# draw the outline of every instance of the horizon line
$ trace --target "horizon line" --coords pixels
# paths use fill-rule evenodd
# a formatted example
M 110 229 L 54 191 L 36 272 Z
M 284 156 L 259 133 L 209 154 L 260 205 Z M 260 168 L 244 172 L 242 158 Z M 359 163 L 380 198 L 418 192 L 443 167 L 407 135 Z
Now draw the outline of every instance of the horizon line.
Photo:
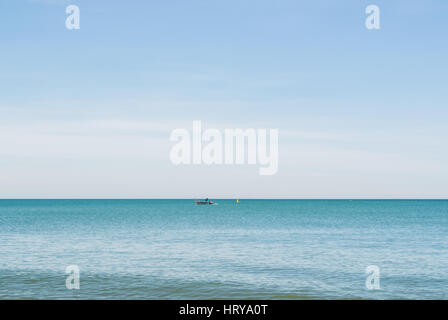
M 374 200 L 421 200 L 436 200 L 447 201 L 448 198 L 217 198 L 209 197 L 210 200 L 248 200 L 337 200 Z M 196 198 L 0 198 L 0 201 L 5 200 L 190 200 L 205 199 L 201 197 Z

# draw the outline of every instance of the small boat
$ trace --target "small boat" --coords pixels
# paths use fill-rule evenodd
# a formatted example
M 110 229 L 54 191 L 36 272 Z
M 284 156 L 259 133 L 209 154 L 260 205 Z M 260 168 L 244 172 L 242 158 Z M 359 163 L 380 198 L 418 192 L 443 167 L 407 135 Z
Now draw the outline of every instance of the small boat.
M 198 205 L 213 205 L 216 203 L 212 201 L 207 198 L 208 199 L 202 200 L 197 200 L 194 202 Z

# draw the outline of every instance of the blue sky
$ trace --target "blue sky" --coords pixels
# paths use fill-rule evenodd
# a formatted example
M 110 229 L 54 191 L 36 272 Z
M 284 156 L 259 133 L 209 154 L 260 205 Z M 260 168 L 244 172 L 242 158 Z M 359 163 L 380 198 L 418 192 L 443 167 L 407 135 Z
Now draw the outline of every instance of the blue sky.
M 232 1 L 112 1 L 2 0 L 0 8 L 0 197 L 125 198 L 193 197 L 372 198 L 448 198 L 447 108 L 448 40 L 448 1 Z M 254 166 L 173 166 L 169 161 L 169 132 L 177 127 L 191 128 L 192 120 L 201 120 L 205 127 L 228 128 L 278 128 L 280 132 L 279 172 L 275 176 L 259 177 Z M 81 12 L 81 30 L 72 31 L 65 29 L 65 6 L 77 4 Z M 370 4 L 377 4 L 381 11 L 381 30 L 366 30 L 364 9 Z

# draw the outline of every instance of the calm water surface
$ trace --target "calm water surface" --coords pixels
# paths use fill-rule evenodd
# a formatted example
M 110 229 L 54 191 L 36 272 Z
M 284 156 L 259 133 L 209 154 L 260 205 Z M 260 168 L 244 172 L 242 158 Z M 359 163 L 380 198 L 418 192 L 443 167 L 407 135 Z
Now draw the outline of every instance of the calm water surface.
M 0 299 L 248 299 L 448 299 L 448 201 L 390 200 L 241 200 L 238 205 L 232 200 L 216 200 L 220 204 L 213 206 L 197 206 L 190 200 L 0 200 Z M 65 270 L 68 265 L 78 265 L 80 269 L 80 290 L 68 290 L 65 285 L 66 275 Z M 380 269 L 380 290 L 367 290 L 365 268 L 370 265 L 377 265 Z

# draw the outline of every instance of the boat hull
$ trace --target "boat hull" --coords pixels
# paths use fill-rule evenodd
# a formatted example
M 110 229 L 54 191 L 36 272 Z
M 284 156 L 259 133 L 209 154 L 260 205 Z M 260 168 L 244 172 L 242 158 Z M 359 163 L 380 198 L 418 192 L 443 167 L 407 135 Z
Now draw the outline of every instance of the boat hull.
M 212 205 L 215 203 L 211 201 L 205 202 L 207 201 L 196 201 L 194 202 L 198 205 Z

